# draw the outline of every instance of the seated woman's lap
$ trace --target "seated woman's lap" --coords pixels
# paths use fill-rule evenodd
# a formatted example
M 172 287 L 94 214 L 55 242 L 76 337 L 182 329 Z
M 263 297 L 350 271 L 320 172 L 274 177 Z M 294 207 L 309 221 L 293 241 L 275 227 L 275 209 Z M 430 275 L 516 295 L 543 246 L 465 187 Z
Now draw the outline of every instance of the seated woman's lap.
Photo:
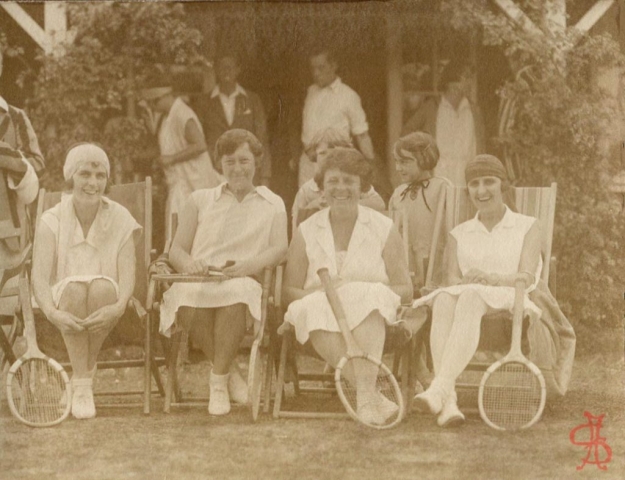
M 353 329 L 352 333 L 356 342 L 361 349 L 375 358 L 381 359 L 382 355 L 385 338 L 385 323 L 384 319 L 378 310 L 374 310 L 358 326 Z M 346 345 L 341 333 L 318 330 L 314 330 L 309 333 L 310 339 L 317 353 L 329 364 L 333 367 L 337 365 L 339 360 L 345 355 L 346 349 Z
M 221 342 L 226 337 L 230 337 L 234 341 L 243 336 L 246 330 L 247 314 L 248 308 L 246 304 L 242 303 L 215 308 L 200 308 L 185 306 L 179 308 L 176 317 L 176 322 L 184 329 L 188 332 L 194 344 L 200 346 L 207 357 L 212 359 L 214 355 L 214 338 L 219 337 Z

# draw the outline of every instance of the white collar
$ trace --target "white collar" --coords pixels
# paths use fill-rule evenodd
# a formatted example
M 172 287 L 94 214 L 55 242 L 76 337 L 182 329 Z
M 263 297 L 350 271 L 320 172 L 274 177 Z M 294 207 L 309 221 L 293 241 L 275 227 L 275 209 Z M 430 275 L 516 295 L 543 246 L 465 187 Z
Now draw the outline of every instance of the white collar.
M 225 94 L 221 92 L 218 85 L 215 86 L 211 93 L 211 98 L 221 95 L 228 98 L 239 95 L 247 95 L 246 91 L 237 83 L 234 90 L 232 94 L 228 95 Z
M 315 83 L 312 85 L 319 91 L 327 89 L 332 90 L 334 93 L 339 88 L 342 83 L 341 78 L 337 76 L 334 81 L 333 81 L 329 84 L 323 87 L 321 87 Z
M 447 99 L 444 95 L 441 95 L 441 102 L 445 107 L 446 108 L 459 112 L 464 109 L 470 108 L 470 104 L 467 98 L 468 97 L 463 97 L 459 104 L 457 109 L 453 107 L 453 105 Z
M 507 205 L 504 205 L 505 209 L 504 215 L 500 221 L 495 225 L 491 231 L 492 232 L 499 228 L 511 228 L 515 226 L 514 212 L 511 211 Z M 479 219 L 479 212 L 477 212 L 473 220 L 468 226 L 468 231 L 476 232 L 479 231 L 488 231 L 484 225 Z
M 9 106 L 6 100 L 1 96 L 0 97 L 0 109 L 2 109 L 6 112 L 10 111 L 9 110 Z
M 256 194 L 267 201 L 273 204 L 271 196 L 267 193 L 271 191 L 265 187 L 261 186 L 255 186 L 253 190 L 249 193 L 244 198 L 250 197 Z M 228 184 L 227 181 L 218 186 L 217 189 L 215 200 L 219 200 L 224 194 L 235 196 L 228 188 Z

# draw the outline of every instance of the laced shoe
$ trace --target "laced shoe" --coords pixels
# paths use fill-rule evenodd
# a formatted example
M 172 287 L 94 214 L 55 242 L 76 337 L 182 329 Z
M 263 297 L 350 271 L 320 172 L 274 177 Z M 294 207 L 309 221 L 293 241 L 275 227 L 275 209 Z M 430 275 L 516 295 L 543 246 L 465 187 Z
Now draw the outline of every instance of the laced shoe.
M 441 427 L 445 428 L 458 426 L 465 422 L 465 417 L 459 409 L 457 405 L 457 396 L 454 391 L 445 398 L 443 407 L 437 419 L 437 424 Z
M 427 390 L 419 394 L 414 397 L 414 406 L 418 411 L 435 415 L 439 414 L 443 408 L 443 399 L 445 398 L 445 394 L 444 390 L 433 382 Z
M 248 386 L 246 381 L 243 377 L 237 365 L 233 362 L 230 368 L 228 383 L 228 390 L 229 398 L 236 403 L 241 404 L 248 404 Z
M 94 418 L 96 414 L 92 388 L 93 382 L 91 378 L 84 378 L 80 379 L 72 379 L 72 384 L 73 390 L 71 414 L 78 419 L 83 419 Z
M 373 425 L 381 425 L 385 423 L 388 417 L 389 416 L 385 417 L 378 407 L 377 403 L 370 402 L 357 407 L 357 415 L 360 420 L 365 423 Z
M 228 414 L 230 411 L 230 401 L 228 391 L 228 380 L 229 374 L 221 375 L 216 375 L 211 372 L 209 381 L 210 395 L 208 409 L 209 414 L 218 416 Z
M 382 393 L 378 393 L 379 402 L 377 403 L 376 407 L 380 413 L 384 417 L 384 421 L 386 421 L 390 418 L 397 414 L 399 410 L 399 405 L 390 400 L 384 395 Z

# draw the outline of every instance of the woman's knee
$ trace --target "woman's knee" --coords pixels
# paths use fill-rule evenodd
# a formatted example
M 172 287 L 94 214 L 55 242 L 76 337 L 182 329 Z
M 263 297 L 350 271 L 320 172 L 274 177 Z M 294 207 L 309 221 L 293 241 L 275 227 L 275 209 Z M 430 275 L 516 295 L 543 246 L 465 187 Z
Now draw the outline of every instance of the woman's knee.
M 441 308 L 450 307 L 454 307 L 457 301 L 457 297 L 445 292 L 442 292 L 436 296 L 433 301 L 432 306 L 433 310 L 437 310 Z
M 80 317 L 86 315 L 86 311 L 88 292 L 86 284 L 78 282 L 70 282 L 65 287 L 59 301 L 59 310 L 66 311 L 75 314 Z
M 89 305 L 96 305 L 99 307 L 117 302 L 117 292 L 115 287 L 111 281 L 107 279 L 99 278 L 93 280 L 89 285 L 88 291 Z
M 479 293 L 472 289 L 468 289 L 459 294 L 457 305 L 460 305 L 463 309 L 468 307 L 481 308 L 479 309 L 486 308 L 486 304 Z
M 245 324 L 247 317 L 247 312 L 248 308 L 246 304 L 242 303 L 237 303 L 237 304 L 221 307 L 216 309 L 216 316 L 220 318 L 224 318 L 226 321 L 231 322 L 238 324 L 241 323 Z

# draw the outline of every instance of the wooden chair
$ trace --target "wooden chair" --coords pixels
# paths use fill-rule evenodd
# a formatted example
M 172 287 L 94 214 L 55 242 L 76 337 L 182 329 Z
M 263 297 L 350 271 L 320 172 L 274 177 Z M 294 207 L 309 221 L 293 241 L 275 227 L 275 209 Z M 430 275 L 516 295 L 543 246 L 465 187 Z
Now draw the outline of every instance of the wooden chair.
M 150 176 L 142 182 L 111 186 L 110 191 L 106 196 L 112 200 L 124 206 L 142 227 L 140 238 L 135 242 L 136 270 L 136 277 L 134 293 L 128 306 L 138 318 L 144 331 L 143 348 L 143 359 L 127 359 L 98 361 L 98 369 L 114 369 L 134 367 L 140 367 L 144 369 L 143 375 L 144 389 L 139 391 L 96 392 L 96 395 L 143 395 L 143 402 L 139 404 L 123 403 L 116 404 L 107 402 L 101 406 L 105 407 L 114 406 L 121 406 L 125 407 L 142 405 L 145 414 L 150 413 L 150 402 L 152 390 L 151 381 L 154 377 L 158 393 L 164 396 L 165 392 L 162 383 L 158 367 L 164 364 L 164 358 L 155 358 L 152 351 L 153 339 L 156 333 L 152 320 L 145 307 L 148 293 L 148 268 L 151 259 L 152 225 L 152 184 Z M 37 211 L 37 220 L 44 211 L 58 204 L 61 198 L 61 192 L 47 192 L 42 189 L 39 195 L 39 201 Z M 71 369 L 71 364 L 63 364 L 66 370 Z
M 263 273 L 260 323 L 255 321 L 252 328 L 248 330 L 241 346 L 242 350 L 251 352 L 247 379 L 252 417 L 253 421 L 257 421 L 262 401 L 264 413 L 268 413 L 270 401 L 271 384 L 273 376 L 273 363 L 268 361 L 270 348 L 270 338 L 267 332 L 268 317 L 270 317 L 276 289 L 281 289 L 282 267 L 276 268 L 265 268 Z M 183 398 L 178 379 L 178 370 L 182 368 L 181 345 L 186 345 L 188 341 L 188 332 L 178 328 L 167 343 L 167 380 L 165 388 L 164 412 L 169 413 L 172 407 L 192 407 L 196 406 L 207 407 L 208 397 Z M 148 295 L 148 311 L 155 325 L 159 325 L 160 305 L 165 288 L 172 283 L 203 283 L 209 281 L 220 281 L 220 277 L 212 277 L 166 273 L 155 273 L 150 276 Z M 172 240 L 174 237 L 178 222 L 177 214 L 172 214 Z M 161 257 L 165 264 L 171 246 L 171 242 L 165 246 L 165 252 Z M 174 270 L 167 266 L 167 270 Z
M 0 300 L 4 304 L 10 305 L 9 311 L 1 317 L 0 326 L 0 372 L 4 369 L 5 365 L 15 363 L 16 357 L 12 347 L 21 331 L 22 325 L 19 314 L 17 279 L 27 266 L 32 250 L 30 231 L 26 206 L 19 206 L 10 201 L 5 172 L 0 168 L 0 245 L 2 260 L 0 267 Z
M 514 188 L 512 192 L 517 212 L 538 218 L 542 237 L 541 252 L 543 263 L 541 277 L 555 295 L 555 269 L 556 261 L 552 254 L 552 242 L 554 226 L 557 186 L 555 182 L 548 187 L 530 187 Z M 434 237 L 430 254 L 431 259 L 427 269 L 424 293 L 429 293 L 441 285 L 445 262 L 442 253 L 447 234 L 457 225 L 476 216 L 476 209 L 469 198 L 467 188 L 455 187 L 447 189 L 445 201 L 440 203 L 437 213 Z M 485 315 L 482 319 L 482 333 L 477 354 L 464 372 L 483 372 L 493 363 L 478 360 L 484 351 L 500 350 L 505 354 L 509 348 L 511 332 L 511 314 L 506 311 Z M 455 385 L 459 389 L 473 389 L 479 386 L 480 376 L 463 374 Z

